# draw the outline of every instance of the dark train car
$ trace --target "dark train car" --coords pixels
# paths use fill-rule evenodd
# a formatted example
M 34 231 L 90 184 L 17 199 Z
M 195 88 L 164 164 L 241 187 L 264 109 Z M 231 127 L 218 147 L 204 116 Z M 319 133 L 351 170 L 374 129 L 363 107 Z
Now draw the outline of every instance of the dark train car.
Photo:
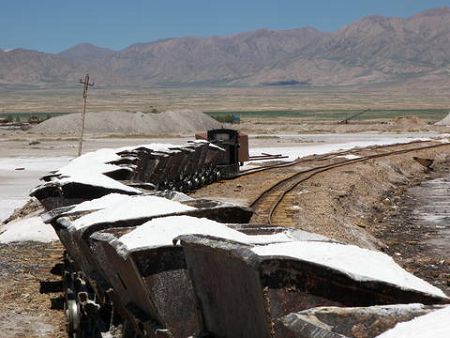
M 244 161 L 248 161 L 249 156 L 248 151 L 248 136 L 236 130 L 232 129 L 220 128 L 222 129 L 215 129 L 209 130 L 205 133 L 199 133 L 194 136 L 198 139 L 204 139 L 220 147 L 225 150 L 216 167 L 219 171 L 222 178 L 228 178 L 236 176 L 239 172 L 239 165 L 242 165 Z

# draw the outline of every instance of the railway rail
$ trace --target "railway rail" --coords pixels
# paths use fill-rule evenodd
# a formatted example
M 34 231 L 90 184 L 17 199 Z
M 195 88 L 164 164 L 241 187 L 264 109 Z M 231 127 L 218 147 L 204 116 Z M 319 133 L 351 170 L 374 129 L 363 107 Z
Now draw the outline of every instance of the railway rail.
M 338 157 L 357 153 L 363 150 L 376 150 L 393 147 L 401 144 L 396 144 L 394 145 L 390 144 L 388 145 L 382 145 L 374 146 L 358 149 L 351 149 L 329 153 L 321 155 L 317 155 L 311 158 L 301 158 L 291 161 L 280 163 L 262 166 L 256 168 L 252 168 L 244 170 L 241 170 L 239 174 L 233 177 L 229 179 L 234 179 L 240 177 L 249 175 L 269 170 L 294 166 L 302 163 L 306 163 L 314 161 L 324 161 Z M 433 141 L 430 140 L 418 140 L 402 144 L 400 145 L 405 145 L 429 143 Z
M 447 143 L 443 144 L 436 144 L 411 148 L 407 149 L 396 150 L 364 156 L 352 159 L 345 159 L 336 163 L 327 164 L 299 171 L 289 176 L 278 181 L 258 195 L 256 199 L 251 202 L 250 207 L 256 210 L 257 214 L 262 215 L 267 215 L 265 221 L 269 224 L 274 224 L 273 216 L 283 200 L 284 200 L 286 196 L 301 184 L 317 175 L 330 170 L 346 166 L 364 162 L 375 159 L 417 151 L 442 147 L 450 146 L 450 144 Z M 261 169 L 268 170 L 283 167 L 293 166 L 302 163 L 299 161 L 289 162 L 289 165 L 274 167 L 266 167 Z M 415 143 L 427 143 L 431 141 L 420 141 Z

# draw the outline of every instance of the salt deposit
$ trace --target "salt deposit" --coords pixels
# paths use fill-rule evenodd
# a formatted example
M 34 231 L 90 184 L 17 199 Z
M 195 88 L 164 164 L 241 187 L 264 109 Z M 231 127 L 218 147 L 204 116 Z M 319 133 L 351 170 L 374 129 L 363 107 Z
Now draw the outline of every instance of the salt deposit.
M 71 159 L 68 157 L 3 157 L 0 161 L 0 223 L 8 218 L 14 210 L 22 207 L 29 199 L 28 192 L 37 184 L 40 177 L 50 170 L 67 163 Z M 26 169 L 24 170 L 14 170 L 19 167 Z
M 129 201 L 133 196 L 116 193 L 112 193 L 99 198 L 95 199 L 78 204 L 70 210 L 59 215 L 63 215 L 77 213 L 77 212 L 92 211 L 103 209 L 108 207 L 112 205 L 116 205 L 122 203 L 126 203 L 126 201 Z
M 435 123 L 434 125 L 439 126 L 450 126 L 450 111 L 447 116 L 443 119 Z
M 33 217 L 26 218 L 13 222 L 9 223 L 3 226 L 0 230 L 0 243 L 7 243 L 16 242 L 31 241 L 42 242 L 46 243 L 59 240 L 54 230 L 51 225 L 45 224 L 39 216 L 35 216 Z
M 85 154 L 72 160 L 68 164 L 56 171 L 55 175 L 60 175 L 66 177 L 79 174 L 81 172 L 90 172 L 88 173 L 96 172 L 102 174 L 114 171 L 121 168 L 121 167 L 107 163 L 118 160 L 122 158 L 117 154 L 118 150 L 116 149 L 107 149 L 101 149 L 91 152 Z
M 393 328 L 376 337 L 378 338 L 446 338 L 450 337 L 450 327 L 449 323 L 450 313 L 450 306 L 446 307 L 446 308 L 432 312 L 423 316 L 418 317 L 406 322 L 399 323 Z
M 111 111 L 109 112 L 87 113 L 85 123 L 85 132 L 88 134 L 123 134 L 133 135 L 168 134 L 183 134 L 206 130 L 221 127 L 220 123 L 209 116 L 198 111 L 186 110 L 181 110 L 177 111 L 168 111 L 160 113 L 126 112 Z M 70 114 L 56 117 L 43 122 L 30 130 L 34 133 L 51 134 L 78 134 L 80 127 L 80 114 Z
M 62 185 L 73 183 L 83 184 L 93 186 L 134 194 L 141 194 L 140 190 L 128 186 L 103 174 L 122 169 L 123 171 L 124 167 L 108 163 L 122 159 L 117 153 L 126 150 L 131 151 L 136 148 L 143 147 L 150 149 L 167 149 L 173 145 L 168 144 L 147 144 L 149 145 L 134 147 L 126 147 L 115 149 L 100 149 L 96 151 L 87 153 L 74 159 L 65 166 L 56 171 L 53 175 L 54 177 L 51 182 L 44 183 L 44 184 L 34 189 L 36 190 L 48 185 L 52 185 L 53 181 L 57 181 Z
M 107 176 L 99 174 L 97 175 L 85 173 L 86 174 L 79 173 L 78 175 L 60 179 L 59 182 L 62 187 L 66 184 L 77 183 L 95 187 L 101 187 L 106 189 L 126 192 L 136 194 L 140 194 L 141 192 L 140 190 L 130 187 L 122 183 Z
M 162 218 L 154 219 L 138 227 L 129 233 L 124 235 L 118 239 L 116 243 L 119 252 L 122 256 L 126 257 L 131 250 L 153 248 L 173 245 L 173 241 L 176 237 L 184 235 L 197 234 L 205 236 L 211 236 L 245 244 L 262 245 L 270 243 L 289 242 L 296 239 L 291 235 L 289 231 L 273 234 L 265 235 L 247 235 L 228 227 L 224 224 L 204 218 L 198 218 L 187 216 L 173 216 Z
M 288 242 L 290 243 L 271 244 L 264 246 L 255 247 L 251 250 L 261 256 L 283 256 L 301 260 L 308 261 L 338 270 L 348 275 L 353 279 L 361 281 L 380 281 L 395 285 L 406 290 L 413 290 L 441 297 L 448 298 L 441 290 L 408 272 L 395 263 L 392 258 L 385 254 L 380 252 L 365 249 L 352 245 L 345 245 L 336 243 L 318 242 Z
M 110 204 L 105 208 L 95 212 L 86 215 L 78 219 L 72 223 L 74 230 L 79 229 L 93 225 L 93 224 L 115 222 L 121 220 L 134 219 L 144 217 L 148 217 L 192 210 L 195 210 L 196 208 L 163 198 L 155 196 L 130 196 L 126 200 L 118 199 L 112 199 Z
M 65 166 L 61 168 L 54 173 L 53 181 L 57 180 L 60 185 L 75 183 L 83 184 L 92 186 L 103 187 L 107 189 L 116 190 L 134 194 L 140 194 L 139 190 L 135 189 L 109 177 L 103 174 L 122 169 L 122 167 L 107 163 L 122 158 L 117 153 L 118 149 L 101 149 L 94 152 L 87 153 L 71 161 Z M 51 181 L 45 183 L 41 186 L 36 187 L 31 193 L 45 186 L 55 184 Z
M 416 137 L 406 137 L 382 136 L 380 137 L 374 137 L 369 140 L 361 139 L 362 140 L 332 142 L 328 140 L 323 144 L 307 144 L 299 146 L 257 147 L 252 147 L 250 150 L 250 156 L 257 156 L 264 153 L 273 154 L 282 154 L 288 158 L 280 160 L 282 161 L 291 161 L 300 158 L 312 155 L 321 155 L 358 148 L 362 148 L 375 146 L 379 146 L 408 143 L 418 141 L 430 141 L 432 138 Z M 448 142 L 448 139 L 439 139 L 440 142 Z M 241 169 L 247 169 L 247 166 L 251 167 L 252 165 L 247 164 Z M 265 161 L 257 161 L 261 163 Z
M 154 219 L 138 227 L 129 233 L 119 238 L 118 242 L 123 248 L 124 252 L 143 247 L 148 248 L 173 245 L 173 239 L 181 235 L 192 234 L 199 234 L 213 236 L 227 239 L 242 243 L 248 243 L 248 236 L 230 228 L 223 224 L 203 218 L 202 219 L 186 216 L 174 216 L 164 218 Z

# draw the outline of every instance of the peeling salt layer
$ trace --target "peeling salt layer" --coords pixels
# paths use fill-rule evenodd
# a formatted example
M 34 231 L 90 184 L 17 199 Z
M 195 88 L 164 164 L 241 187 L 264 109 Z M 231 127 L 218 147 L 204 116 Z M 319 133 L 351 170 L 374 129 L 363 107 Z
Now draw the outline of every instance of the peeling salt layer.
M 336 243 L 318 242 L 289 242 L 291 243 L 270 244 L 266 246 L 253 247 L 252 251 L 261 256 L 283 256 L 308 261 L 335 269 L 346 274 L 354 280 L 363 281 L 379 281 L 389 283 L 397 286 L 405 290 L 414 290 L 436 296 L 447 298 L 447 296 L 439 289 L 406 271 L 393 261 L 391 257 L 383 253 L 365 249 L 352 245 L 345 245 Z
M 128 198 L 124 200 L 114 197 L 109 205 L 105 208 L 86 215 L 74 221 L 72 224 L 75 229 L 80 229 L 98 223 L 112 223 L 121 220 L 134 219 L 144 217 L 148 217 L 192 210 L 195 210 L 196 208 L 160 197 L 154 196 L 128 196 Z
M 141 225 L 131 232 L 120 237 L 118 241 L 122 254 L 126 256 L 126 252 L 140 248 L 149 248 L 173 245 L 173 240 L 177 237 L 183 235 L 192 235 L 196 234 L 216 237 L 241 243 L 259 245 L 271 243 L 288 242 L 295 240 L 295 237 L 288 231 L 274 234 L 264 235 L 247 235 L 238 231 L 228 227 L 224 224 L 204 218 L 198 218 L 187 216 L 172 216 L 170 217 L 160 218 L 152 220 Z
M 30 241 L 41 242 L 46 243 L 59 240 L 54 230 L 51 225 L 45 224 L 39 216 L 35 216 L 33 217 L 26 218 L 13 222 L 9 223 L 3 227 L 0 231 L 0 243 L 22 242 L 26 241 Z
M 393 328 L 376 337 L 378 338 L 446 338 L 450 337 L 450 327 L 449 323 L 450 313 L 450 306 L 443 309 L 434 311 L 428 314 L 418 317 L 406 322 L 399 323 Z

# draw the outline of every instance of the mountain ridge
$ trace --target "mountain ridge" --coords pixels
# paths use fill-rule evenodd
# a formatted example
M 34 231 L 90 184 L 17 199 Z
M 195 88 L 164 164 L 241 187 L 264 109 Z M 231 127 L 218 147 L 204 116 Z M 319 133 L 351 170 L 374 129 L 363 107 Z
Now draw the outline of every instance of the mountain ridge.
M 23 49 L 17 49 L 7 52 L 0 50 L 0 84 L 25 84 L 43 87 L 69 85 L 76 82 L 83 73 L 89 71 L 94 79 L 105 86 L 232 85 L 258 86 L 263 85 L 342 86 L 379 84 L 407 80 L 436 78 L 449 83 L 450 63 L 450 8 L 446 7 L 428 10 L 407 18 L 368 16 L 349 24 L 334 32 L 322 32 L 313 27 L 307 27 L 282 30 L 263 29 L 224 36 L 170 38 L 144 43 L 136 43 L 117 51 L 87 43 L 82 43 L 56 54 L 52 54 Z

